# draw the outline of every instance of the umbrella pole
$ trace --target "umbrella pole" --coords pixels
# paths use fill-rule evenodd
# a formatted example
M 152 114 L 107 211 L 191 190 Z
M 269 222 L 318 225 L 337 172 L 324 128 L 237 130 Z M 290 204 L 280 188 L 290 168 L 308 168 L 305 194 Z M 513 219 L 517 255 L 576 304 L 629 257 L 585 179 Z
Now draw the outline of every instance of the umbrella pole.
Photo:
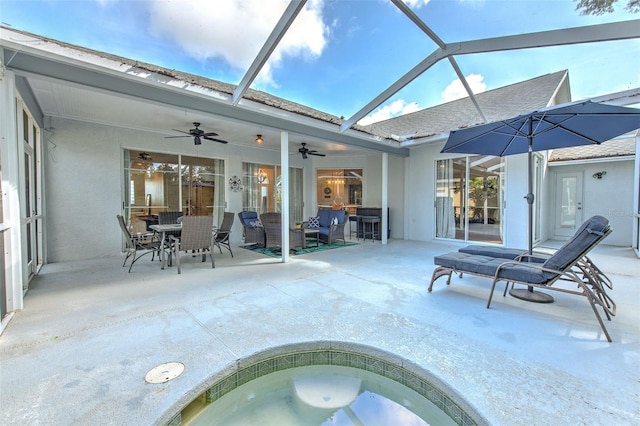
M 532 119 L 529 122 L 528 150 L 528 193 L 525 198 L 528 204 L 528 254 L 533 255 L 533 205 L 534 201 L 533 186 L 533 163 L 532 140 L 533 138 Z M 535 290 L 529 285 L 527 289 L 518 289 L 512 288 L 509 293 L 513 297 L 527 301 L 539 303 L 552 303 L 554 300 L 552 296 Z

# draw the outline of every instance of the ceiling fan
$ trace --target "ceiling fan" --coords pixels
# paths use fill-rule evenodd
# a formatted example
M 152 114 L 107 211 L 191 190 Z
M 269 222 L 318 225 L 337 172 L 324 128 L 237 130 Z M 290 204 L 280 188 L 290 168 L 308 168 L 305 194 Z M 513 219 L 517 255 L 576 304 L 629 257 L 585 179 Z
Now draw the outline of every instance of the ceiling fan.
M 302 156 L 303 159 L 306 159 L 308 155 L 311 155 L 324 157 L 327 155 L 323 154 L 322 154 L 315 150 L 311 150 L 306 147 L 306 143 L 302 142 L 304 143 L 301 143 L 302 146 L 298 151 Z
M 138 155 L 138 160 L 143 161 L 151 161 L 152 159 L 151 155 L 149 153 L 145 152 L 140 152 Z
M 173 130 L 184 134 L 187 136 L 169 136 L 164 138 L 168 138 L 193 137 L 195 145 L 201 145 L 201 140 L 204 139 L 226 144 L 228 143 L 227 141 L 215 138 L 213 137 L 219 135 L 214 132 L 206 132 L 200 129 L 199 130 L 200 123 L 194 122 L 194 128 L 189 130 L 189 133 L 181 130 L 173 129 Z

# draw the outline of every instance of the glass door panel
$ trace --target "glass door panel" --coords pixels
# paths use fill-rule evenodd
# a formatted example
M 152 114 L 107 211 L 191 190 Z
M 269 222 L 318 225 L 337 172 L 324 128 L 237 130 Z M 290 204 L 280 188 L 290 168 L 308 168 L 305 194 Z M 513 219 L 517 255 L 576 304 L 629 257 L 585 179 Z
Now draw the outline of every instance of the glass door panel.
M 469 158 L 469 174 L 468 195 L 469 215 L 468 240 L 495 243 L 502 243 L 502 224 L 503 174 L 503 161 L 501 157 L 487 156 L 475 156 Z
M 504 162 L 502 158 L 490 156 L 477 156 L 471 157 L 440 160 L 436 161 L 436 194 L 435 205 L 436 213 L 435 234 L 437 238 L 445 238 L 496 243 L 502 243 L 502 227 L 504 188 Z
M 571 237 L 583 220 L 582 213 L 582 175 L 578 173 L 558 173 L 556 192 L 556 235 L 563 237 Z

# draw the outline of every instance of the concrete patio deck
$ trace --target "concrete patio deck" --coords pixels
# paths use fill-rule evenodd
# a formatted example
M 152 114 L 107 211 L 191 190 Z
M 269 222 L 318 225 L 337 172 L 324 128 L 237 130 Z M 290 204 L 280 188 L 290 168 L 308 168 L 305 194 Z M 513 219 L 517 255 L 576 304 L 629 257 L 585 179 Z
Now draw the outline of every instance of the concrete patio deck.
M 158 262 L 138 261 L 130 275 L 121 265 L 123 257 L 45 265 L 33 281 L 22 311 L 17 312 L 0 338 L 0 423 L 7 425 L 133 425 L 164 424 L 212 383 L 217 374 L 239 360 L 275 346 L 304 342 L 325 341 L 353 343 L 374 347 L 415 363 L 455 389 L 493 425 L 640 425 L 640 261 L 629 248 L 598 246 L 590 256 L 615 282 L 610 294 L 617 304 L 617 316 L 606 324 L 614 342 L 608 344 L 585 298 L 552 292 L 554 304 L 535 304 L 503 296 L 501 285 L 490 310 L 485 308 L 491 281 L 471 276 L 454 277 L 449 288 L 441 278 L 430 295 L 427 291 L 435 255 L 459 248 L 455 245 L 391 240 L 387 246 L 371 242 L 292 258 L 288 264 L 234 246 L 234 257 L 216 252 L 216 269 L 186 257 L 181 276 L 172 268 L 161 270 Z M 169 361 L 183 362 L 187 370 L 176 379 L 160 385 L 147 384 L 143 378 L 151 368 Z

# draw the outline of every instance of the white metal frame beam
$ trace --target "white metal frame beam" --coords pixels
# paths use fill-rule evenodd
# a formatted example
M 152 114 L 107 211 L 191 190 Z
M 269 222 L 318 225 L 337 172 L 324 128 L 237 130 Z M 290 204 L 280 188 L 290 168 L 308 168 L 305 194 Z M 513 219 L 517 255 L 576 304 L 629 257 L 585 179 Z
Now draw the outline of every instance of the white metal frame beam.
M 343 123 L 340 131 L 345 131 L 350 128 L 356 123 L 443 58 L 452 58 L 457 55 L 462 55 L 533 48 L 600 42 L 640 38 L 640 20 L 629 21 L 531 33 L 445 44 L 437 49 Z M 427 33 L 437 44 L 440 39 L 429 29 Z M 419 23 L 420 28 L 424 31 L 427 26 Z M 400 4 L 400 0 L 392 0 L 396 5 Z M 415 24 L 415 20 L 408 15 Z M 399 8 L 404 12 L 404 7 Z
M 233 105 L 236 106 L 257 76 L 271 55 L 286 32 L 306 3 L 306 0 L 292 0 L 289 4 L 268 38 L 251 65 L 243 77 L 233 94 Z

